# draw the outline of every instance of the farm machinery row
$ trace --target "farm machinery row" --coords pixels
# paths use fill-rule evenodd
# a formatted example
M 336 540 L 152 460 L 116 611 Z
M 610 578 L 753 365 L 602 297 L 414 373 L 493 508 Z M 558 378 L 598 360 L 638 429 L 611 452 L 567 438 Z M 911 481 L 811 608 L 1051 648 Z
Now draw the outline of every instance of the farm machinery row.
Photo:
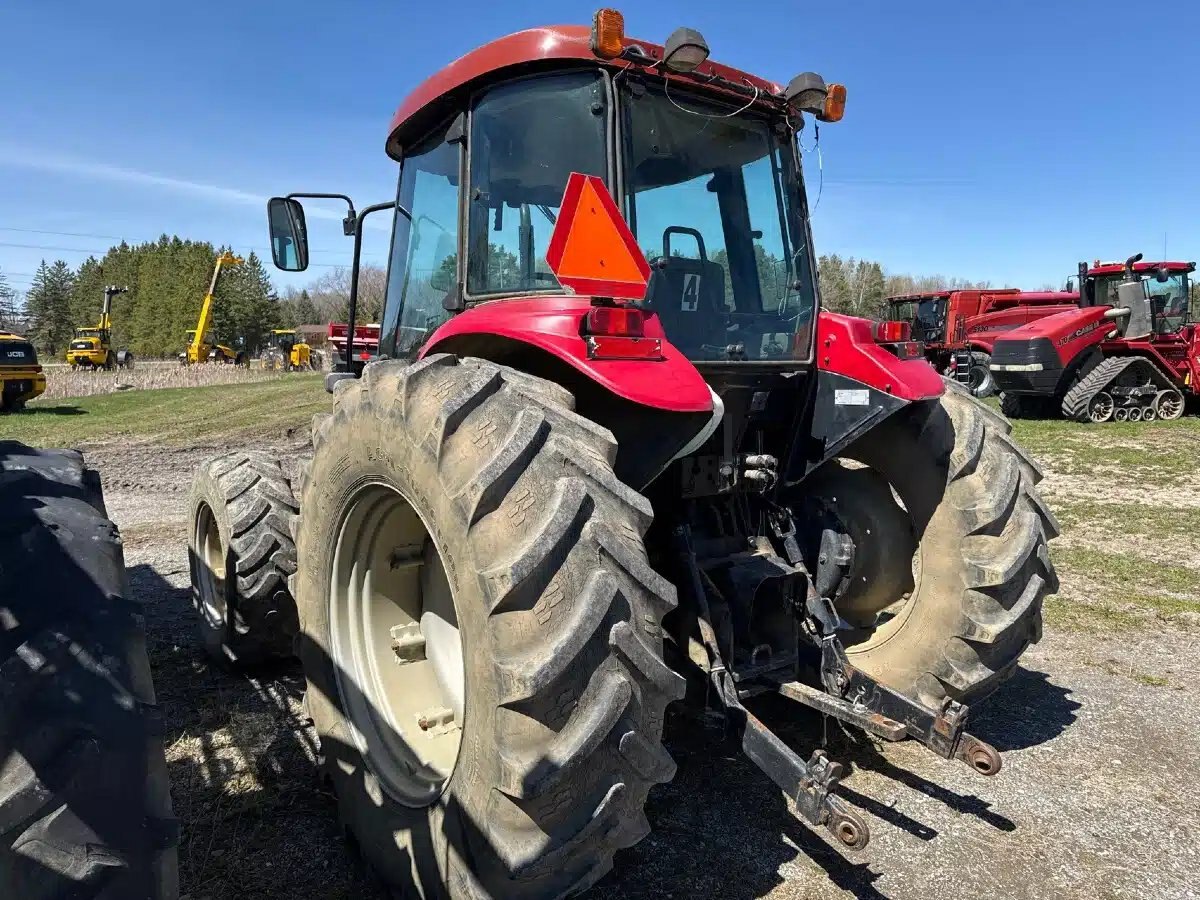
M 1080 422 L 1175 420 L 1200 394 L 1200 329 L 1189 313 L 1193 262 L 1143 262 L 1139 253 L 1123 263 L 1100 263 L 1080 266 L 1081 293 L 1079 307 L 1039 319 L 996 340 L 990 367 L 1009 417 L 1061 416 Z

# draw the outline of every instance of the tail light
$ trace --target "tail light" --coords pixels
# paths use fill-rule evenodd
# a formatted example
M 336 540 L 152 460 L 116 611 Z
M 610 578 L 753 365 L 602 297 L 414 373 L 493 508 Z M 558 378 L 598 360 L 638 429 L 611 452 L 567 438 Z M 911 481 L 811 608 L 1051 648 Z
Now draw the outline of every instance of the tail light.
M 910 322 L 894 321 L 882 321 L 876 324 L 875 331 L 875 339 L 877 343 L 893 343 L 910 341 L 912 336 L 912 330 Z
M 624 306 L 598 306 L 590 308 L 582 325 L 590 359 L 622 359 L 658 361 L 663 359 L 661 339 L 644 337 L 645 312 L 640 308 Z
M 634 307 L 618 306 L 598 306 L 590 309 L 586 316 L 585 327 L 588 334 L 632 338 L 640 338 L 644 336 L 644 324 L 645 314 L 643 310 Z

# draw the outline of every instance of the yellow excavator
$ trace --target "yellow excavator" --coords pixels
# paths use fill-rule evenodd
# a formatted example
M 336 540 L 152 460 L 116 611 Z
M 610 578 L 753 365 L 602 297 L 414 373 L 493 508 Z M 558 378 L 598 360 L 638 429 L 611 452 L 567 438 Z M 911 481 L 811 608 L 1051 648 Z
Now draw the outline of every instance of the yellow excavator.
M 66 353 L 66 360 L 72 368 L 89 367 L 94 370 L 100 368 L 111 370 L 115 368 L 132 368 L 134 361 L 133 354 L 127 350 L 114 351 L 112 347 L 111 334 L 111 307 L 113 297 L 128 290 L 127 287 L 105 286 L 100 322 L 94 327 L 76 329 Z
M 209 288 L 203 300 L 199 318 L 195 329 L 187 331 L 187 348 L 179 356 L 180 364 L 187 365 L 205 362 L 219 362 L 246 366 L 249 362 L 249 355 L 243 350 L 236 350 L 228 346 L 216 343 L 211 332 L 213 328 L 213 310 L 214 294 L 223 268 L 242 264 L 245 260 L 226 250 L 217 258 Z
M 268 370 L 287 371 L 305 370 L 315 368 L 317 358 L 309 344 L 300 338 L 294 329 L 273 329 L 268 346 L 261 356 L 263 368 Z

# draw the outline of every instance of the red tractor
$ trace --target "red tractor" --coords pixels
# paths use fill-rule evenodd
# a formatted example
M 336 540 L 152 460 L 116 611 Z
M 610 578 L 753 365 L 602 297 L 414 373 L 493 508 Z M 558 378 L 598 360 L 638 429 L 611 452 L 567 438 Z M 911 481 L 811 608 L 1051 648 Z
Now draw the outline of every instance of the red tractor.
M 1057 585 L 1047 549 L 1056 524 L 1036 493 L 1037 467 L 1009 440 L 1007 423 L 918 359 L 901 359 L 876 341 L 872 322 L 820 312 L 798 137 L 806 119 L 839 121 L 846 91 L 806 72 L 782 86 L 710 61 L 703 36 L 681 27 L 662 45 L 626 38 L 619 13 L 602 9 L 591 27 L 543 27 L 500 38 L 462 57 L 416 88 L 396 113 L 385 147 L 400 167 L 397 199 L 352 213 L 357 257 L 364 217 L 388 209 L 395 225 L 379 355 L 361 374 L 330 373 L 333 412 L 314 421 L 314 455 L 291 487 L 277 460 L 257 451 L 226 454 L 200 467 L 192 490 L 193 589 L 208 646 L 225 660 L 250 662 L 297 647 L 308 682 L 307 702 L 345 827 L 385 881 L 427 897 L 555 898 L 582 892 L 611 867 L 614 853 L 647 835 L 646 792 L 676 772 L 661 742 L 665 709 L 695 684 L 694 701 L 719 711 L 749 757 L 786 792 L 801 817 L 851 849 L 867 844 L 865 819 L 836 792 L 842 768 L 819 750 L 799 756 L 753 710 L 760 695 L 783 695 L 887 740 L 913 739 L 988 776 L 1001 767 L 996 750 L 965 731 L 969 706 L 1000 685 L 1040 631 L 1042 597 Z M 299 194 L 267 204 L 276 265 L 302 271 L 309 253 Z
M 1002 407 L 1009 417 L 1062 416 L 1081 422 L 1130 421 L 1180 418 L 1189 399 L 1200 393 L 1200 328 L 1189 316 L 1190 278 L 1195 262 L 1142 262 L 1140 253 L 1123 263 L 1080 264 L 1081 307 L 1045 318 L 1013 331 L 996 342 L 990 369 L 1002 394 Z
M 924 342 L 926 359 L 941 373 L 966 386 L 975 397 L 988 397 L 996 392 L 990 369 L 990 361 L 994 343 L 998 336 L 1040 318 L 1076 308 L 1079 294 L 1072 292 L 1026 292 L 1013 288 L 993 290 L 946 290 L 894 296 L 886 300 L 889 320 L 909 322 L 913 339 Z

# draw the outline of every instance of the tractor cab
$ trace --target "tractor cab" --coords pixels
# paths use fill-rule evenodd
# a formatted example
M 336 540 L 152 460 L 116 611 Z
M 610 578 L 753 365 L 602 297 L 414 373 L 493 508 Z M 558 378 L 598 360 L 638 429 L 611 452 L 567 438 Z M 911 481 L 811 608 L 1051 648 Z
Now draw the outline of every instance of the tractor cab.
M 929 343 L 944 341 L 946 330 L 946 319 L 951 291 L 940 291 L 936 292 L 896 296 L 888 299 L 888 320 L 907 322 L 911 325 L 913 339 Z
M 272 331 L 269 341 L 269 346 L 279 351 L 286 356 L 290 355 L 297 342 L 297 333 L 293 330 L 289 330 L 278 329 Z
M 596 176 L 610 192 L 653 274 L 645 298 L 623 322 L 642 333 L 660 330 L 688 359 L 700 364 L 743 362 L 795 365 L 812 361 L 817 309 L 815 266 L 797 142 L 806 112 L 822 122 L 840 120 L 845 89 L 804 72 L 784 87 L 707 61 L 705 39 L 685 28 L 663 47 L 624 40 L 624 35 L 572 27 L 525 31 L 493 42 L 486 53 L 471 53 L 419 87 L 397 113 L 386 149 L 401 165 L 380 354 L 393 357 L 413 356 L 451 315 L 497 300 L 544 299 L 546 311 L 576 292 L 560 281 L 546 261 L 571 173 Z M 292 195 L 273 204 L 269 217 L 276 265 L 294 270 L 307 263 L 302 211 Z M 628 299 L 599 290 L 588 292 L 601 301 Z M 614 276 L 629 260 L 607 259 Z
M 81 328 L 75 330 L 71 349 L 93 349 L 102 344 L 108 344 L 110 340 L 110 333 L 107 329 L 91 328 Z
M 1163 336 L 1177 334 L 1189 323 L 1190 275 L 1195 270 L 1195 262 L 1137 262 L 1132 265 L 1132 275 L 1141 285 L 1149 305 L 1151 334 Z M 1084 297 L 1083 306 L 1122 306 L 1119 289 L 1122 283 L 1130 280 L 1123 263 L 1097 261 L 1090 267 L 1080 264 Z

